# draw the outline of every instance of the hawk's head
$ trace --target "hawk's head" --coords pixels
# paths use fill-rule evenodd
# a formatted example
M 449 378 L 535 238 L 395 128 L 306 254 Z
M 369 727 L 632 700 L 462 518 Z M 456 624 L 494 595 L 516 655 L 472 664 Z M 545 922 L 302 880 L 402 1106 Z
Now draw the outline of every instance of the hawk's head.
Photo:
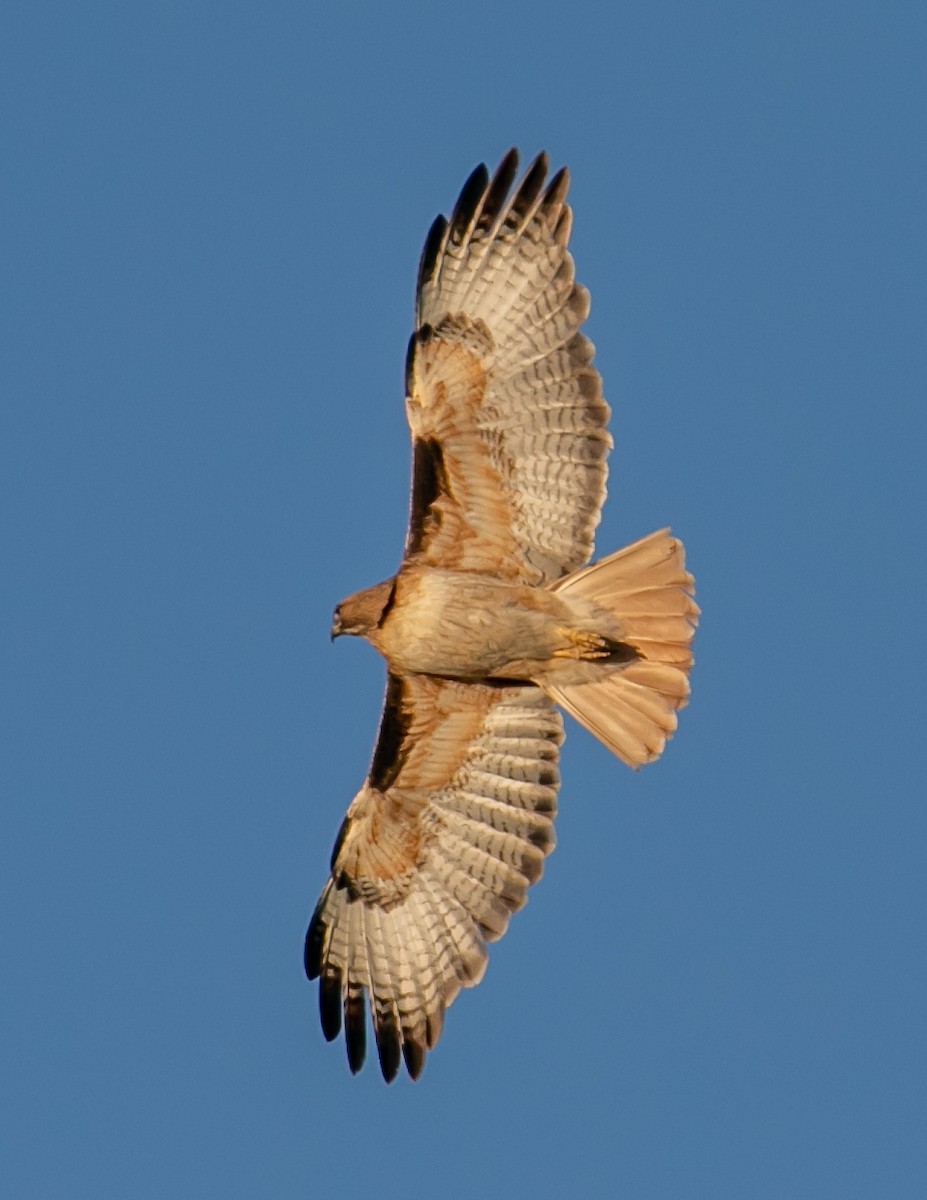
M 343 634 L 356 636 L 367 637 L 382 624 L 391 605 L 393 599 L 395 580 L 389 579 L 371 587 L 356 592 L 339 603 L 334 609 L 331 631 L 331 640 Z

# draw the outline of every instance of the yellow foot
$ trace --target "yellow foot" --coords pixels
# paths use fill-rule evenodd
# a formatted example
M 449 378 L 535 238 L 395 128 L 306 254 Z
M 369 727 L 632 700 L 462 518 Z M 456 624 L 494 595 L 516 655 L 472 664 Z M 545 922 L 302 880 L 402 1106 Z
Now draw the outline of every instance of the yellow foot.
M 552 657 L 582 660 L 598 660 L 610 657 L 614 644 L 604 637 L 592 631 L 566 627 L 559 627 L 557 632 L 569 643 L 555 650 Z

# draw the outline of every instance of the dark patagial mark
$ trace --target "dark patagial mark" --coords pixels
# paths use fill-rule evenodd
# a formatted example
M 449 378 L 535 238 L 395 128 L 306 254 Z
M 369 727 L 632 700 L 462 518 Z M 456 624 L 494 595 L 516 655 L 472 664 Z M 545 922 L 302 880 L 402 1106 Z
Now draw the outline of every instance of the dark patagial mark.
M 368 776 L 369 786 L 381 792 L 385 791 L 395 782 L 407 754 L 407 736 L 412 720 L 403 704 L 404 684 L 400 677 L 389 674 L 383 711 L 374 752 Z
M 439 519 L 437 511 L 433 506 L 439 497 L 450 493 L 441 444 L 430 438 L 415 439 L 413 450 L 412 488 L 407 555 L 414 555 L 422 550 L 427 533 L 431 532 L 435 521 Z

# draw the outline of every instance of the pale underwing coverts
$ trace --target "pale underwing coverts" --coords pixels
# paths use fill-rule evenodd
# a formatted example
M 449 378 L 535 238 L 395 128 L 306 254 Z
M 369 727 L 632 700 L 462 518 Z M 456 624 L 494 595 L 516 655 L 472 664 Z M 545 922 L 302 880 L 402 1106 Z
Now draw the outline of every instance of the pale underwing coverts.
M 335 609 L 332 633 L 362 635 L 384 655 L 389 669 L 383 715 L 367 779 L 350 805 L 332 854 L 330 875 L 311 919 L 304 950 L 307 975 L 319 979 L 322 1029 L 330 1041 L 344 1029 L 350 1070 L 357 1071 L 365 1059 L 368 1002 L 382 1074 L 390 1082 L 403 1062 L 414 1079 L 441 1033 L 446 1010 L 461 989 L 478 983 L 487 963 L 487 943 L 501 937 L 553 846 L 563 724 L 558 703 L 632 768 L 659 757 L 689 693 L 690 644 L 698 614 L 681 544 L 665 528 L 587 567 L 605 493 L 609 413 L 588 339 L 579 330 L 589 311 L 589 295 L 574 279 L 565 168 L 548 180 L 548 158 L 539 154 L 516 185 L 518 157 L 512 149 L 492 176 L 480 165 L 466 182 L 450 219 L 437 218 L 426 240 L 418 275 L 415 328 L 407 355 L 406 412 L 412 436 L 411 508 L 404 557 L 395 577 L 350 596 Z

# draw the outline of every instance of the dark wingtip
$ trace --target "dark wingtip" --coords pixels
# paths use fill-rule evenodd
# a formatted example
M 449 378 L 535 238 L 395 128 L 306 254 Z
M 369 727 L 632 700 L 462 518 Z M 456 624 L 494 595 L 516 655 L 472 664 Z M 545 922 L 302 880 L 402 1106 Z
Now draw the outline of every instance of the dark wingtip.
M 440 1006 L 427 1015 L 426 1022 L 426 1044 L 429 1049 L 433 1049 L 440 1037 L 443 1030 L 445 1015 L 445 1010 L 443 1006 L 443 1002 L 439 1002 Z
M 444 216 L 439 214 L 435 219 L 431 226 L 425 242 L 420 260 L 417 281 L 417 288 L 419 292 L 427 281 L 432 277 L 448 223 Z
M 569 190 L 570 178 L 568 167 L 561 167 L 553 176 L 549 182 L 545 191 L 544 202 L 545 206 L 552 206 L 563 203 Z
M 512 212 L 518 217 L 524 216 L 534 204 L 542 190 L 549 166 L 549 160 L 546 152 L 541 151 L 529 165 L 512 201 Z
M 357 1074 L 365 1061 L 366 1053 L 366 1008 L 363 989 L 349 983 L 344 1012 L 344 1025 L 348 1063 L 352 1074 Z
M 321 916 L 328 891 L 327 886 L 316 906 L 307 931 L 304 946 L 304 967 L 308 979 L 313 980 L 319 977 L 321 970 L 322 952 L 325 938 L 326 926 Z
M 504 154 L 497 167 L 494 173 L 493 181 L 503 178 L 507 180 L 504 190 L 508 190 L 517 172 L 520 159 L 518 149 L 513 146 Z
M 450 219 L 450 235 L 459 238 L 467 228 L 483 198 L 489 183 L 489 172 L 485 165 L 481 163 L 471 173 L 462 188 Z
M 381 1009 L 378 1013 L 375 1009 L 374 1029 L 381 1072 L 386 1083 L 391 1083 L 397 1075 L 401 1060 L 401 1039 L 395 1012 Z
M 319 1004 L 322 1029 L 326 1040 L 330 1042 L 339 1036 L 342 1025 L 342 994 L 340 969 L 327 967 L 320 979 Z
M 505 201 L 517 173 L 519 160 L 518 150 L 512 146 L 504 155 L 494 173 L 484 200 L 481 221 L 488 224 L 498 215 Z
M 535 157 L 529 165 L 525 174 L 525 181 L 539 179 L 543 181 L 548 173 L 549 167 L 549 157 L 546 151 L 542 150 Z
M 426 1057 L 424 1047 L 417 1041 L 405 1039 L 402 1045 L 402 1052 L 408 1074 L 414 1082 L 418 1079 L 423 1069 Z

